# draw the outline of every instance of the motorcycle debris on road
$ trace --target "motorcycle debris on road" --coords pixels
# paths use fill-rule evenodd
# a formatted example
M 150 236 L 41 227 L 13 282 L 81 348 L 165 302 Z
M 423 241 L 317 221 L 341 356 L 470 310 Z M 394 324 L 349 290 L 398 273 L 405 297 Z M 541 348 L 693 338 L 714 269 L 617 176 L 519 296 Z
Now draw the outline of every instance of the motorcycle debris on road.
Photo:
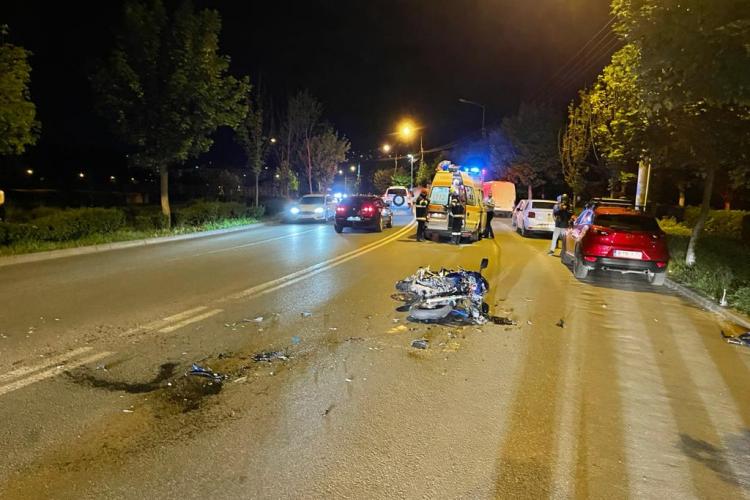
M 727 343 L 737 345 L 742 345 L 750 348 L 750 331 L 744 333 L 737 336 L 726 335 L 722 329 L 721 333 L 722 337 Z

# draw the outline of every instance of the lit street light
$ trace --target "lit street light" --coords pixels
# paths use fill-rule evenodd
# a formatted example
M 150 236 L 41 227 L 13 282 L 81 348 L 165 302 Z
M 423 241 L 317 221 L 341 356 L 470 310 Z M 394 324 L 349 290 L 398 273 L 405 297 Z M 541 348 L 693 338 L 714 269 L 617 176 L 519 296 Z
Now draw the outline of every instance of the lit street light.
M 270 141 L 273 145 L 274 144 L 277 142 L 276 138 L 272 137 L 271 139 L 270 137 Z
M 382 149 L 384 153 L 389 153 L 391 149 L 391 147 L 390 145 L 386 143 L 387 144 L 383 144 Z
M 82 179 L 86 176 L 85 175 L 84 172 L 79 172 L 78 177 Z
M 33 175 L 34 172 L 33 169 L 27 169 L 26 172 L 27 175 Z

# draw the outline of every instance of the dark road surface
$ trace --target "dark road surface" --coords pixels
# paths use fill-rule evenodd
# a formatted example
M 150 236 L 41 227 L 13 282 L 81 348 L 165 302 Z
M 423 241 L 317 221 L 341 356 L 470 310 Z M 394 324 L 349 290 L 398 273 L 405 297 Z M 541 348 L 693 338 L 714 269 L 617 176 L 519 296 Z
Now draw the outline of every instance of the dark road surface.
M 511 232 L 506 220 L 496 220 L 496 240 L 460 246 L 415 242 L 405 215 L 384 233 L 335 233 L 330 225 L 274 225 L 226 235 L 0 268 L 0 441 L 5 458 L 0 463 L 0 498 L 750 498 L 750 349 L 723 343 L 719 331 L 733 328 L 675 295 L 635 277 L 595 275 L 581 283 L 555 258 L 545 256 L 548 239 L 525 239 Z M 513 317 L 519 325 L 456 328 L 409 323 L 391 298 L 395 282 L 423 265 L 476 268 L 482 257 L 489 257 L 490 305 L 494 314 Z M 230 376 L 222 385 L 183 375 L 194 361 Z M 257 364 L 251 357 L 261 351 L 285 351 L 290 359 Z M 408 347 L 414 338 L 428 338 L 431 347 L 422 351 Z

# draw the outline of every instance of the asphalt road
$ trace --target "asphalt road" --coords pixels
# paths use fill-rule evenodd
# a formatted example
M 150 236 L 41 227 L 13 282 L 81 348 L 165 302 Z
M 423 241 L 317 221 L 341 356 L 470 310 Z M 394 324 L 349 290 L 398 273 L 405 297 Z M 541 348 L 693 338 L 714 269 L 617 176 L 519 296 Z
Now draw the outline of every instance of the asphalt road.
M 596 276 L 579 283 L 557 259 L 545 256 L 548 239 L 521 239 L 504 220 L 496 221 L 496 239 L 458 247 L 432 242 L 416 243 L 406 217 L 385 233 L 335 233 L 330 225 L 278 225 L 234 234 L 0 268 L 0 376 L 0 498 L 750 498 L 750 349 L 723 343 L 718 331 L 734 329 L 664 289 L 654 288 L 636 277 Z M 394 283 L 422 265 L 476 268 L 482 256 L 489 258 L 490 302 L 493 314 L 514 318 L 519 325 L 454 328 L 409 323 L 390 296 Z M 194 361 L 231 376 L 221 384 L 183 375 Z M 251 356 L 262 351 L 285 351 L 290 359 L 256 363 Z M 431 347 L 423 351 L 408 347 L 414 338 L 428 338 Z

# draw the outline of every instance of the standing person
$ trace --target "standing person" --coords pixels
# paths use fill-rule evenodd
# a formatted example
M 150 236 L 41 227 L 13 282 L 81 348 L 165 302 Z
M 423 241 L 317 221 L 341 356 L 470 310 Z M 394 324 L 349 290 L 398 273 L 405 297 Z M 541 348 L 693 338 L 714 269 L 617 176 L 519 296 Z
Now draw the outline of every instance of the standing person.
M 451 219 L 450 227 L 451 227 L 452 242 L 459 246 L 461 240 L 461 234 L 463 226 L 465 211 L 464 206 L 457 195 L 453 195 L 451 198 L 449 207 Z
M 483 237 L 488 238 L 494 238 L 494 231 L 491 224 L 492 220 L 494 217 L 494 211 L 495 205 L 493 197 L 491 191 L 488 197 L 485 201 L 485 208 L 487 215 L 486 222 L 486 226 L 484 232 Z
M 417 222 L 417 226 L 416 241 L 424 241 L 424 236 L 427 217 L 427 210 L 430 202 L 425 190 L 422 190 L 417 198 L 415 202 L 415 215 Z
M 557 245 L 558 239 L 563 235 L 569 224 L 572 214 L 568 200 L 567 194 L 564 194 L 558 198 L 558 202 L 553 209 L 553 213 L 555 220 L 555 226 L 548 255 L 554 255 Z

